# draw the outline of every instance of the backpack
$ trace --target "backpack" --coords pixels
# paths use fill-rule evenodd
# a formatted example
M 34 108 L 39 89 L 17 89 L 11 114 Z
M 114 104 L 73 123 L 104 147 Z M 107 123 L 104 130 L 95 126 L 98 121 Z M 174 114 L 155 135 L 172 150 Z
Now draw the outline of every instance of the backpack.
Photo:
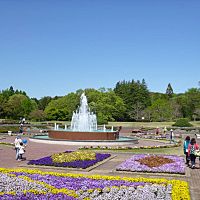
M 195 146 L 193 144 L 191 147 L 190 154 L 194 154 L 193 155 L 195 154 Z

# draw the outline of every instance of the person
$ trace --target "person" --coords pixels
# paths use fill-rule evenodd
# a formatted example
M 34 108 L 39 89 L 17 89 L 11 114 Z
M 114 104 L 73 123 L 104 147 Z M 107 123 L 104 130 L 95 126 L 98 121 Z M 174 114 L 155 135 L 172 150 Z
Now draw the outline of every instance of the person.
M 25 118 L 23 118 L 22 121 L 23 124 L 25 124 Z
M 190 157 L 191 163 L 191 168 L 194 169 L 195 167 L 195 162 L 196 158 L 195 153 L 196 150 L 199 150 L 199 146 L 196 142 L 196 139 L 194 138 L 192 138 L 190 143 L 188 147 L 188 156 Z
M 163 131 L 164 135 L 166 134 L 167 130 L 166 126 L 165 126 Z
M 22 141 L 24 146 L 26 147 L 27 143 L 27 139 L 23 139 Z
M 185 139 L 183 146 L 184 150 L 184 153 L 186 157 L 186 163 L 189 167 L 190 156 L 189 158 L 188 151 L 188 147 L 190 143 L 190 136 L 187 136 Z
M 29 126 L 27 129 L 27 134 L 30 135 L 31 135 L 31 132 L 29 131 L 31 131 Z
M 173 141 L 174 133 L 173 134 L 173 129 L 171 129 L 170 132 L 170 145 Z
M 23 148 L 25 148 L 22 141 L 21 143 L 20 141 L 19 152 L 19 159 L 17 160 L 22 160 L 23 158 L 22 157 L 25 152 L 25 149 Z
M 16 160 L 20 159 L 19 158 L 19 152 L 20 144 L 22 141 L 20 136 L 17 136 L 14 142 L 16 153 Z
M 119 139 L 119 132 L 121 131 L 122 127 L 123 126 L 119 126 L 118 130 L 116 131 L 115 138 L 118 139 Z
M 19 133 L 22 134 L 23 134 L 23 124 L 21 124 L 19 128 Z
M 157 127 L 156 130 L 156 135 L 160 134 L 159 133 L 159 127 Z

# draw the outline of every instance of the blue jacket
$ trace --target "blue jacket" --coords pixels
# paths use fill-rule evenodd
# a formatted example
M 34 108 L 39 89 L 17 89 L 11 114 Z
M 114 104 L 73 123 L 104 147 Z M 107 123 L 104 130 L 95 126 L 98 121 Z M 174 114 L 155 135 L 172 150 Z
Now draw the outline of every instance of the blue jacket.
M 184 146 L 184 154 L 186 154 L 188 151 L 188 147 L 190 143 L 190 141 L 189 140 L 185 140 L 184 143 L 183 148 Z M 187 152 L 186 151 L 187 149 Z

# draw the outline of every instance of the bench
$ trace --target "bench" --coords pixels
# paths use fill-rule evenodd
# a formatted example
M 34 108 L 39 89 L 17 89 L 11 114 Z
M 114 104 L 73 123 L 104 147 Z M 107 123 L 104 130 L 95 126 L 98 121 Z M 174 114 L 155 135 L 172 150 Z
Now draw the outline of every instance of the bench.
M 197 139 L 200 139 L 200 134 L 195 134 Z

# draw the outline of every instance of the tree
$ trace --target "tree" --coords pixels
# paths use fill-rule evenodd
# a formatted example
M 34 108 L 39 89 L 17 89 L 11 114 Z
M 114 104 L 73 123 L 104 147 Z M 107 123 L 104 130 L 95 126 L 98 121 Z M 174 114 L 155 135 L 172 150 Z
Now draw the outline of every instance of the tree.
M 44 96 L 46 97 L 42 97 L 38 102 L 38 106 L 39 110 L 45 110 L 46 107 L 52 99 L 50 96 Z
M 4 111 L 6 114 L 6 116 L 12 119 L 19 119 L 21 117 L 27 117 L 32 110 L 36 109 L 37 106 L 35 102 L 30 99 L 26 96 L 22 94 L 15 94 L 11 96 L 10 97 L 8 101 L 5 105 Z
M 152 113 L 153 113 L 150 105 L 149 107 L 145 108 L 142 112 L 142 116 L 144 119 L 142 120 L 148 121 L 150 121 L 148 122 L 152 121 Z
M 172 109 L 169 103 L 169 101 L 163 99 L 159 99 L 155 101 L 154 101 L 150 107 L 148 108 L 151 110 L 152 114 L 152 120 L 155 121 L 167 121 L 171 119 L 172 117 Z
M 97 115 L 98 124 L 103 124 L 108 122 L 109 121 L 123 121 L 124 116 L 125 106 L 123 100 L 115 94 L 115 92 L 110 89 L 101 91 L 93 89 L 86 89 L 85 91 L 86 95 L 88 98 L 89 108 L 90 106 L 91 111 L 95 112 Z
M 186 102 L 186 107 L 188 110 L 188 114 L 187 118 L 188 116 L 191 120 L 192 118 L 192 117 L 197 109 L 200 108 L 200 89 L 194 88 L 189 89 L 185 94 Z
M 183 117 L 182 110 L 181 111 L 182 108 L 180 104 L 178 102 L 176 97 L 172 98 L 171 98 L 169 102 L 170 104 L 171 109 L 172 107 L 172 119 L 175 119 Z
M 15 92 L 13 88 L 13 86 L 10 86 L 9 90 L 11 95 L 13 95 Z
M 38 110 L 33 110 L 29 115 L 30 119 L 34 121 L 41 121 L 45 120 L 45 114 L 43 110 L 40 110 L 36 109 Z
M 171 84 L 169 83 L 166 90 L 166 94 L 167 94 L 169 98 L 171 98 L 173 94 L 173 90 Z
M 93 112 L 97 114 L 97 119 L 99 124 L 106 123 L 109 121 L 122 120 L 124 116 L 125 106 L 123 100 L 119 97 L 112 91 L 107 91 L 101 92 L 97 90 L 89 88 L 90 89 L 85 89 L 85 93 L 87 97 L 89 107 L 91 112 Z M 83 92 L 83 90 L 79 90 L 75 93 L 71 93 L 63 97 L 56 100 L 52 100 L 47 106 L 45 109 L 45 112 L 47 119 L 54 120 L 68 120 L 70 121 L 74 110 L 75 111 L 76 111 L 80 103 L 80 96 Z
M 79 102 L 79 97 L 77 94 L 73 93 L 69 93 L 69 94 L 63 97 L 61 97 L 57 99 L 51 100 L 51 101 L 46 107 L 44 111 L 45 114 L 47 119 L 52 120 L 69 120 L 70 122 L 73 112 L 74 111 L 75 111 L 77 106 Z
M 198 119 L 199 121 L 200 117 L 200 108 L 196 108 L 194 111 L 193 116 L 194 121 L 196 121 Z
M 139 119 L 139 116 L 142 110 L 143 110 L 148 106 L 151 104 L 150 94 L 148 90 L 147 86 L 144 79 L 141 81 L 143 82 L 131 80 L 133 81 L 127 81 L 117 82 L 116 87 L 115 85 L 114 91 L 118 96 L 122 98 L 126 107 L 125 118 L 124 120 L 128 120 L 127 121 Z
M 0 118 L 4 118 L 4 110 L 5 102 L 2 94 L 0 92 Z
M 141 102 L 137 101 L 132 107 L 132 111 L 131 109 L 128 113 L 131 119 L 133 119 L 137 121 L 141 120 L 141 119 L 143 112 L 141 112 L 145 109 L 144 108 Z

